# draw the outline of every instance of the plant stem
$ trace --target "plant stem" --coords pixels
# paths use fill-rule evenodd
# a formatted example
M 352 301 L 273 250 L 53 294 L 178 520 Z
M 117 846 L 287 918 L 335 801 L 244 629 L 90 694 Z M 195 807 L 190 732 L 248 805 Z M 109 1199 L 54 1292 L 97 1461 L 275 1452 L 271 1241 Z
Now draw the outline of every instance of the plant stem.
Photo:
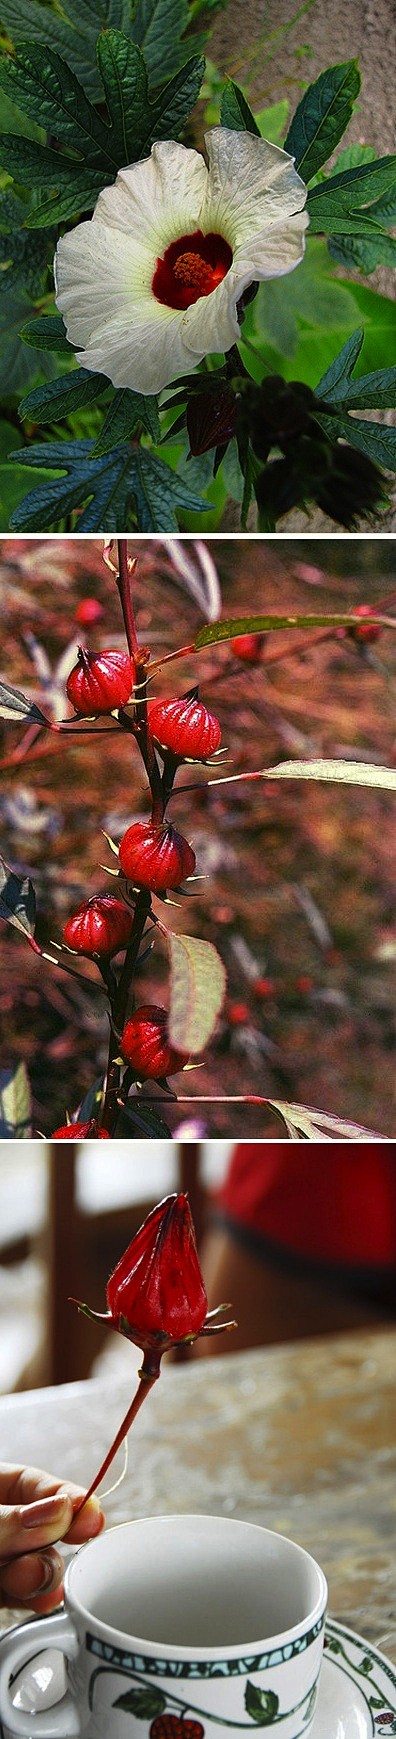
M 116 580 L 120 598 L 128 647 L 131 656 L 135 659 L 138 648 L 138 643 L 131 592 L 130 577 L 128 562 L 127 540 L 125 537 L 117 539 L 118 563 L 118 573 Z
M 119 1102 L 120 1066 L 116 1060 L 119 1053 L 120 1037 L 125 1021 L 127 1007 L 142 938 L 151 906 L 151 894 L 146 890 L 141 890 L 136 902 L 132 934 L 112 1004 L 110 1038 L 105 1093 L 99 1125 L 112 1136 L 119 1112 Z
M 156 1369 L 152 1369 L 152 1356 L 144 1354 L 143 1364 L 139 1373 L 139 1384 L 132 1401 L 114 1439 L 95 1477 L 80 1504 L 74 1511 L 74 1520 L 81 1514 L 85 1506 L 96 1490 L 101 1481 L 104 1477 L 147 1395 L 160 1375 L 160 1365 L 159 1361 Z

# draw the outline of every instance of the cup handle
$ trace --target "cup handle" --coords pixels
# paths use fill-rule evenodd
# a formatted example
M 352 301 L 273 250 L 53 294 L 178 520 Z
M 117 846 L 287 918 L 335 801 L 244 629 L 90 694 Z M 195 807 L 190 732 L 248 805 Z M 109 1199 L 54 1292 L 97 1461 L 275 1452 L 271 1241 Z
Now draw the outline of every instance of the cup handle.
M 22 1711 L 13 1705 L 10 1681 L 25 1664 L 30 1663 L 46 1646 L 60 1649 L 70 1661 L 76 1657 L 79 1647 L 77 1637 L 69 1615 L 63 1609 L 58 1613 L 25 1623 L 6 1633 L 0 1642 L 0 1720 L 16 1735 L 26 1739 L 60 1739 L 77 1739 L 81 1729 L 77 1710 L 69 1691 L 51 1708 L 41 1712 Z

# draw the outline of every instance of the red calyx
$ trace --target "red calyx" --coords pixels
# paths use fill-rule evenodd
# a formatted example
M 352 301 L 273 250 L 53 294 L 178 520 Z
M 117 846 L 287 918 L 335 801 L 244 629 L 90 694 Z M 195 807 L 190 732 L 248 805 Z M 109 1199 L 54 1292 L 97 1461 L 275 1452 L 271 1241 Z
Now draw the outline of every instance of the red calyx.
M 381 635 L 381 629 L 379 625 L 362 620 L 360 620 L 355 627 L 349 630 L 355 640 L 368 644 L 373 644 L 378 640 Z M 356 617 L 362 618 L 369 617 L 376 613 L 375 607 L 368 604 L 359 604 L 353 612 Z
M 102 1128 L 98 1128 L 96 1121 L 91 1119 L 90 1121 L 82 1122 L 74 1122 L 58 1128 L 52 1133 L 51 1140 L 80 1140 L 86 1138 L 95 1139 L 110 1138 L 108 1132 Z
M 196 1334 L 204 1325 L 207 1309 L 207 1298 L 199 1264 L 194 1229 L 187 1196 L 172 1194 L 159 1204 L 148 1216 L 110 1277 L 107 1288 L 107 1304 L 115 1327 L 128 1334 L 142 1347 L 152 1345 L 152 1336 L 174 1342 Z
M 149 704 L 149 720 L 151 732 L 158 745 L 181 759 L 191 759 L 204 760 L 212 755 L 219 747 L 221 740 L 221 728 L 216 716 L 212 715 L 195 694 L 162 701 L 154 701 Z
M 63 929 L 63 938 L 68 947 L 81 954 L 91 957 L 95 955 L 109 958 L 129 943 L 133 925 L 133 915 L 124 902 L 111 895 L 94 896 L 87 901 L 82 902 L 74 915 L 69 918 Z
M 194 852 L 188 842 L 169 824 L 158 824 L 137 822 L 128 829 L 120 845 L 119 854 L 121 868 L 124 874 L 134 885 L 158 893 L 165 893 L 167 889 L 178 889 L 185 878 L 194 873 L 196 861 Z
M 237 419 L 237 401 L 235 395 L 230 387 L 226 386 L 215 393 L 213 387 L 206 392 L 193 393 L 187 406 L 186 421 L 191 453 L 197 456 L 215 447 L 222 447 L 230 441 L 236 433 Z
M 188 1059 L 188 1053 L 181 1053 L 170 1044 L 168 1037 L 166 1010 L 160 1006 L 150 1005 L 142 1005 L 126 1023 L 120 1044 L 122 1054 L 139 1079 L 161 1079 L 177 1072 L 183 1068 Z
M 103 618 L 105 614 L 104 607 L 98 600 L 93 597 L 88 597 L 81 600 L 78 604 L 75 613 L 75 619 L 80 625 L 87 626 L 97 625 Z
M 98 654 L 93 654 L 79 647 L 78 660 L 71 672 L 66 685 L 67 695 L 76 712 L 85 717 L 96 716 L 108 713 L 127 704 L 132 695 L 135 679 L 135 668 L 133 660 L 128 653 L 115 650 L 106 650 Z
M 253 665 L 260 663 L 262 650 L 265 640 L 265 634 L 253 633 L 236 637 L 231 642 L 231 648 L 234 655 L 243 662 Z
M 163 258 L 157 260 L 152 283 L 152 293 L 160 303 L 175 309 L 185 309 L 200 298 L 208 295 L 217 288 L 232 264 L 232 250 L 228 242 L 219 234 L 213 232 L 205 235 L 199 229 L 192 233 L 181 236 L 167 248 Z

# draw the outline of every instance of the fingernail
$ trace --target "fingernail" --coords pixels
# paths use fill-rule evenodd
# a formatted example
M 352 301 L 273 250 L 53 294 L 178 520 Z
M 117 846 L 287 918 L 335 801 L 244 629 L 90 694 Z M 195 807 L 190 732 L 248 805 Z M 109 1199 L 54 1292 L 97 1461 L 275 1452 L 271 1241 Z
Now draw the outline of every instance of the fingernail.
M 21 1526 L 26 1530 L 33 1529 L 70 1521 L 72 1514 L 72 1505 L 70 1497 L 66 1494 L 57 1494 L 49 1498 L 41 1500 L 36 1503 L 19 1507 L 19 1518 Z
M 53 1561 L 44 1554 L 43 1554 L 34 1559 L 41 1577 L 33 1587 L 29 1589 L 29 1597 L 35 1598 L 38 1595 L 48 1591 L 56 1580 Z

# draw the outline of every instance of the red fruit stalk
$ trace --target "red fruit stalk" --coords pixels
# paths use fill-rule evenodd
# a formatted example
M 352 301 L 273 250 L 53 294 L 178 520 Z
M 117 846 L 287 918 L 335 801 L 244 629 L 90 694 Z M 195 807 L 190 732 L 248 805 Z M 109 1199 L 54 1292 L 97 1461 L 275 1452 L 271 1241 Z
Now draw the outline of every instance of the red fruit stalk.
M 194 873 L 196 861 L 194 852 L 188 842 L 169 824 L 154 824 L 150 822 L 136 822 L 128 829 L 121 842 L 119 850 L 120 865 L 124 875 L 136 886 L 157 893 L 165 893 L 167 889 L 178 889 L 184 879 Z
M 150 729 L 155 741 L 160 747 L 173 753 L 177 758 L 204 760 L 214 754 L 221 744 L 221 728 L 216 716 L 212 715 L 195 694 L 163 701 L 151 702 L 148 709 Z
M 109 958 L 122 948 L 127 946 L 132 934 L 134 915 L 122 901 L 111 895 L 93 896 L 81 903 L 76 912 L 67 921 L 63 930 L 63 938 L 66 945 L 78 953 L 90 957 L 96 956 Z
M 128 653 L 115 650 L 107 650 L 98 654 L 92 654 L 83 648 L 79 648 L 77 662 L 71 672 L 66 684 L 66 691 L 69 699 L 78 714 L 85 717 L 107 714 L 126 705 L 132 696 L 135 680 L 135 663 Z
M 120 1049 L 125 1060 L 133 1069 L 135 1074 L 139 1080 L 150 1079 L 160 1080 L 181 1070 L 189 1059 L 188 1054 L 177 1050 L 169 1043 L 166 1010 L 160 1006 L 150 1005 L 141 1005 L 125 1025 L 120 1044 Z
M 232 1328 L 233 1323 L 220 1324 L 213 1320 L 227 1307 L 222 1305 L 218 1310 L 207 1314 L 207 1297 L 199 1263 L 194 1228 L 186 1194 L 173 1194 L 163 1200 L 148 1216 L 110 1277 L 107 1288 L 108 1314 L 100 1314 L 79 1303 L 78 1308 L 92 1320 L 106 1323 L 142 1349 L 143 1355 L 138 1388 L 108 1452 L 76 1513 L 80 1512 L 103 1478 L 153 1383 L 159 1378 L 162 1354 L 172 1347 L 195 1340 L 199 1335 L 219 1332 L 223 1327 Z

